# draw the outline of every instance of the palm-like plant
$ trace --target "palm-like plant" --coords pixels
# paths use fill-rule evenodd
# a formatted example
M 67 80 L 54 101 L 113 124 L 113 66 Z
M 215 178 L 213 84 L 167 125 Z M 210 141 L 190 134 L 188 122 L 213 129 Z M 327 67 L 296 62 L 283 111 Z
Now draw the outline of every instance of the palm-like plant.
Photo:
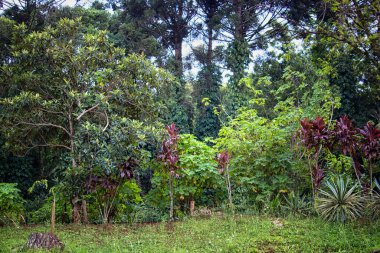
M 380 156 L 380 129 L 377 128 L 373 123 L 374 122 L 369 122 L 362 128 L 364 129 L 358 129 L 359 133 L 365 138 L 362 141 L 362 149 L 365 157 L 368 161 L 368 167 L 370 178 L 370 189 L 373 189 L 372 185 L 373 179 L 373 170 L 372 166 L 373 162 L 379 158 Z
M 361 170 L 360 172 L 361 165 L 358 160 L 357 152 L 356 151 L 358 144 L 357 142 L 358 140 L 357 132 L 352 121 L 346 116 L 342 116 L 337 120 L 335 130 L 334 128 L 333 134 L 343 153 L 345 155 L 349 154 L 352 158 L 355 172 L 357 179 L 360 185 Z
M 359 188 L 357 184 L 351 185 L 351 180 L 342 176 L 338 176 L 337 178 L 326 181 L 325 187 L 319 191 L 319 195 L 316 201 L 316 210 L 320 213 L 322 217 L 330 221 L 339 221 L 344 222 L 348 220 L 354 220 L 362 215 L 364 205 L 362 199 L 360 195 Z

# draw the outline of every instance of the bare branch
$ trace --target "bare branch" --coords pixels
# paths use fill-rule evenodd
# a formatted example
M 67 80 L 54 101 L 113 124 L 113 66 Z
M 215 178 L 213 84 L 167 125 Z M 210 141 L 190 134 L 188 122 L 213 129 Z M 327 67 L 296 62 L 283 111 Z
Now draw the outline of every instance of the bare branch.
M 26 151 L 23 156 L 26 156 L 32 149 L 40 147 L 51 147 L 64 148 L 70 151 L 71 151 L 71 148 L 65 145 L 61 144 L 37 144 L 39 145 L 34 145 L 26 150 Z
M 41 123 L 25 122 L 20 122 L 15 125 L 15 126 L 20 125 L 26 125 L 38 127 L 54 127 L 62 130 L 70 136 L 70 132 L 64 127 L 63 126 L 50 123 Z
M 75 119 L 80 120 L 81 117 L 85 114 L 92 111 L 98 107 L 99 107 L 99 104 L 97 104 L 92 107 L 88 109 L 83 111 L 83 112 Z
M 106 125 L 103 129 L 103 132 L 106 130 L 109 125 L 109 119 L 106 111 L 103 113 L 105 113 L 106 121 Z

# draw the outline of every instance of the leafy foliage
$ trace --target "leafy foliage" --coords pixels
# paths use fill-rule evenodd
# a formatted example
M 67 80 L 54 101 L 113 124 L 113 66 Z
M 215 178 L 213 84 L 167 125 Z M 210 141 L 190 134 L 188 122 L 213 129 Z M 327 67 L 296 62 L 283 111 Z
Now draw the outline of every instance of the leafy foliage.
M 285 212 L 295 216 L 306 216 L 310 213 L 311 209 L 311 204 L 307 199 L 306 195 L 300 196 L 298 193 L 292 192 L 287 196 L 284 196 L 285 202 L 282 206 Z
M 0 219 L 1 223 L 6 224 L 11 221 L 15 224 L 21 219 L 21 215 L 24 209 L 23 204 L 25 202 L 20 195 L 20 191 L 17 187 L 17 184 L 13 183 L 0 183 Z
M 217 169 L 217 164 L 214 159 L 215 153 L 213 149 L 201 141 L 197 140 L 195 136 L 188 134 L 182 134 L 179 138 L 178 148 L 179 154 L 179 165 L 181 168 L 179 175 L 180 176 L 176 190 L 177 195 L 198 199 L 207 189 L 217 189 L 220 187 L 221 177 Z
M 372 161 L 377 159 L 380 155 L 380 129 L 379 129 L 375 126 L 373 122 L 369 122 L 362 128 L 364 129 L 359 129 L 359 132 L 364 138 L 362 145 L 362 148 L 364 152 L 364 154 L 367 159 Z

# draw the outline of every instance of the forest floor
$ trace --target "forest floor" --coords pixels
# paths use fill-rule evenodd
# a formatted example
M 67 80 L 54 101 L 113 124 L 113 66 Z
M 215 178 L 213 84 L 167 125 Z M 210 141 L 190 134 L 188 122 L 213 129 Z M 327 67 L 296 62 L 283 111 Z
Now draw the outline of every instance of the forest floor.
M 164 223 L 104 226 L 100 225 L 77 226 L 73 225 L 58 225 L 55 232 L 65 245 L 64 252 L 153 252 L 157 253 L 166 252 L 374 252 L 380 249 L 380 223 L 366 224 L 360 224 L 356 223 L 346 224 L 329 223 L 316 218 L 310 218 L 298 219 L 294 218 L 280 219 L 258 216 L 229 216 L 227 217 L 196 218 L 174 223 Z M 0 228 L 0 252 L 19 252 L 23 250 L 29 234 L 33 232 L 49 232 L 49 226 L 30 226 L 21 228 L 9 227 Z

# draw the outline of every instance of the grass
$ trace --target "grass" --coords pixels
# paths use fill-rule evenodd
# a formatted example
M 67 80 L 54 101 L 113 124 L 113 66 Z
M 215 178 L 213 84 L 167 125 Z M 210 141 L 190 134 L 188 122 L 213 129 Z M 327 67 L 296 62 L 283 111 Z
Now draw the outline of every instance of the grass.
M 172 224 L 164 223 L 137 225 L 116 225 L 108 227 L 92 225 L 88 226 L 61 225 L 57 227 L 57 235 L 65 244 L 65 252 L 153 252 L 157 253 L 166 252 L 370 252 L 380 249 L 380 230 L 377 222 L 369 225 L 327 223 L 319 219 L 288 219 L 282 220 L 283 226 L 276 226 L 269 217 L 253 216 L 214 218 L 208 219 L 192 219 Z M 17 228 L 11 227 L 0 228 L 0 252 L 16 252 L 22 249 L 30 233 L 38 231 L 47 232 L 50 228 L 43 226 Z

